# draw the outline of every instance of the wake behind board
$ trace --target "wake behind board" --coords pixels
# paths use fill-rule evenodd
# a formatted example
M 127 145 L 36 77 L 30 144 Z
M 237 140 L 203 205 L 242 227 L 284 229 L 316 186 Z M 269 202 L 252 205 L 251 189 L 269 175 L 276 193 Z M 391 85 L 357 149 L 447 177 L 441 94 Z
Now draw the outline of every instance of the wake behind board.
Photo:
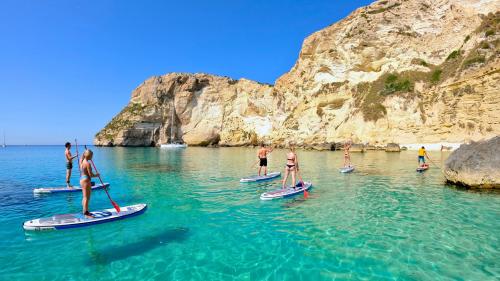
M 261 194 L 260 199 L 263 200 L 269 200 L 288 197 L 296 195 L 302 193 L 306 190 L 310 189 L 312 187 L 312 183 L 308 182 L 304 182 L 304 186 L 302 186 L 302 183 L 298 183 L 295 188 L 288 186 L 284 189 L 279 189 Z
M 79 213 L 69 214 L 55 215 L 51 217 L 36 219 L 24 222 L 23 227 L 26 230 L 34 231 L 53 230 L 57 230 L 75 228 L 110 222 L 127 218 L 139 215 L 145 212 L 147 208 L 147 204 L 139 204 L 130 206 L 120 207 L 121 210 L 118 214 L 114 208 L 90 212 L 96 217 L 92 218 L 86 218 L 83 214 Z
M 37 188 L 32 191 L 37 194 L 42 193 L 58 193 L 77 192 L 81 192 L 81 187 L 77 186 L 72 188 L 62 187 L 42 188 Z M 96 190 L 109 187 L 110 183 L 104 183 L 104 185 L 100 184 L 92 186 L 90 190 Z
M 269 180 L 281 176 L 281 173 L 279 172 L 273 172 L 263 176 L 259 176 L 257 175 L 244 178 L 243 178 L 239 181 L 242 183 L 255 182 Z
M 353 168 L 355 167 L 351 165 L 351 166 L 340 168 L 339 167 L 339 172 L 342 173 L 348 173 L 353 172 L 355 168 Z
M 423 172 L 427 170 L 428 168 L 429 170 L 429 166 L 428 164 L 424 164 L 420 166 L 415 170 L 418 172 Z

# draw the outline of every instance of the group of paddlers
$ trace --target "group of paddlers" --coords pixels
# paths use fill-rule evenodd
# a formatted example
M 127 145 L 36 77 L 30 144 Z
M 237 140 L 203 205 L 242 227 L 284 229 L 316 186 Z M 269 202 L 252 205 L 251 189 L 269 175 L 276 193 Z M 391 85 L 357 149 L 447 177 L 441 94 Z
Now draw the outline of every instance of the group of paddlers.
M 299 167 L 298 158 L 293 145 L 289 145 L 289 150 L 286 155 L 285 174 L 282 183 L 282 188 L 285 188 L 288 177 L 291 175 L 292 181 L 292 186 L 295 186 L 296 180 L 296 176 L 299 171 Z M 269 154 L 273 151 L 273 147 L 267 147 L 263 142 L 259 149 L 257 154 L 259 163 L 258 175 L 261 176 L 263 169 L 264 176 L 267 175 L 267 158 Z M 350 140 L 345 142 L 343 147 L 344 155 L 344 168 L 350 167 L 352 166 L 350 154 L 350 149 L 352 145 L 352 141 Z M 424 145 L 418 151 L 418 165 L 421 167 L 427 165 L 425 161 L 425 157 L 429 158 L 427 154 Z
M 78 161 L 80 176 L 80 185 L 83 194 L 82 205 L 82 210 L 85 217 L 92 217 L 92 214 L 88 211 L 88 207 L 90 199 L 92 185 L 91 178 L 101 176 L 96 171 L 95 175 L 92 170 L 93 161 L 92 163 L 93 152 L 89 149 L 86 149 Z M 292 186 L 296 185 L 298 175 L 300 178 L 298 158 L 293 145 L 289 145 L 289 150 L 286 155 L 285 173 L 282 183 L 282 188 L 284 189 L 288 179 L 291 175 L 292 182 Z M 262 143 L 257 153 L 259 165 L 258 174 L 260 177 L 262 173 L 267 176 L 267 159 L 269 154 L 273 151 L 273 147 L 269 147 Z M 78 150 L 75 156 L 72 155 L 71 150 L 71 143 L 67 142 L 65 145 L 66 171 L 66 182 L 67 188 L 73 188 L 70 181 L 73 165 L 73 159 L 79 158 Z M 344 168 L 352 166 L 350 155 L 350 149 L 352 145 L 352 141 L 346 141 L 344 145 Z M 429 159 L 423 145 L 418 152 L 418 165 L 421 166 L 426 165 L 425 160 L 425 156 Z

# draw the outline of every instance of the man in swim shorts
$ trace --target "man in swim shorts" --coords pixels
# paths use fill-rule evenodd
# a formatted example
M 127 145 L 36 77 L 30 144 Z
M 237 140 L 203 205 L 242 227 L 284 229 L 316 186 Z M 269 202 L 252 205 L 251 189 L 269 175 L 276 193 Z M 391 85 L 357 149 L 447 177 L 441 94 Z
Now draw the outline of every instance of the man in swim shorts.
M 66 142 L 65 144 L 66 150 L 65 148 L 66 166 L 66 180 L 67 188 L 72 188 L 72 184 L 71 186 L 70 181 L 72 171 L 73 163 L 72 165 L 72 160 L 78 156 L 72 156 L 70 149 L 71 149 L 71 144 L 70 142 Z
M 267 175 L 267 158 L 268 154 L 272 152 L 274 150 L 271 148 L 267 148 L 264 143 L 261 143 L 261 146 L 258 152 L 259 163 L 259 167 L 258 174 L 260 177 L 261 173 L 262 167 L 264 167 L 264 175 Z
M 420 163 L 422 160 L 422 165 L 426 164 L 425 163 L 425 157 L 430 158 L 427 155 L 426 151 L 424 146 L 422 146 L 418 151 L 418 164 L 420 167 Z

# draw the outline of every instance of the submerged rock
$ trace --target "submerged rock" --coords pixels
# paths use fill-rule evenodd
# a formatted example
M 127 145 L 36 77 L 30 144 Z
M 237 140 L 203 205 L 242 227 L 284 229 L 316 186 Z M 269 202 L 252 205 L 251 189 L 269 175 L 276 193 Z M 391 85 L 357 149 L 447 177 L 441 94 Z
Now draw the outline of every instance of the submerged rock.
M 444 172 L 446 178 L 449 182 L 473 188 L 500 188 L 500 135 L 489 140 L 462 145 L 452 153 L 445 163 Z

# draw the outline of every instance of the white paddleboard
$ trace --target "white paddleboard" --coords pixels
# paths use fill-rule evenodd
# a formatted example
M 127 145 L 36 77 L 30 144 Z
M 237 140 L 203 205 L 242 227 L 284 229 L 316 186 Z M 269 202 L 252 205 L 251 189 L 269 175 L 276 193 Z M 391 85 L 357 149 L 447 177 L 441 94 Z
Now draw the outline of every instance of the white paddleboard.
M 304 186 L 300 183 L 299 182 L 295 188 L 288 186 L 284 189 L 279 189 L 261 194 L 260 199 L 263 200 L 269 200 L 288 197 L 296 195 L 304 192 L 304 190 L 308 190 L 312 187 L 312 183 L 310 182 L 304 182 Z
M 279 177 L 282 174 L 279 172 L 271 172 L 273 173 L 268 173 L 268 174 L 264 176 L 264 175 L 259 176 L 257 175 L 244 178 L 243 178 L 239 181 L 243 183 L 250 182 L 254 182 L 263 181 Z
M 120 207 L 119 213 L 113 208 L 90 212 L 96 217 L 92 218 L 87 218 L 81 213 L 55 215 L 51 217 L 36 219 L 24 222 L 23 227 L 26 230 L 34 231 L 51 230 L 58 230 L 82 227 L 114 221 L 135 216 L 144 213 L 147 208 L 147 204 L 139 204 L 135 205 Z
M 77 186 L 76 186 L 72 188 L 64 187 L 55 187 L 41 188 L 37 188 L 33 189 L 34 194 L 35 193 L 58 193 L 77 192 L 81 192 L 81 187 Z M 104 185 L 100 184 L 92 186 L 90 190 L 95 190 L 109 187 L 110 183 L 104 183 Z
M 354 169 L 354 166 L 351 165 L 351 166 L 340 168 L 339 167 L 339 172 L 344 173 L 349 173 L 353 171 L 354 171 L 355 167 Z

